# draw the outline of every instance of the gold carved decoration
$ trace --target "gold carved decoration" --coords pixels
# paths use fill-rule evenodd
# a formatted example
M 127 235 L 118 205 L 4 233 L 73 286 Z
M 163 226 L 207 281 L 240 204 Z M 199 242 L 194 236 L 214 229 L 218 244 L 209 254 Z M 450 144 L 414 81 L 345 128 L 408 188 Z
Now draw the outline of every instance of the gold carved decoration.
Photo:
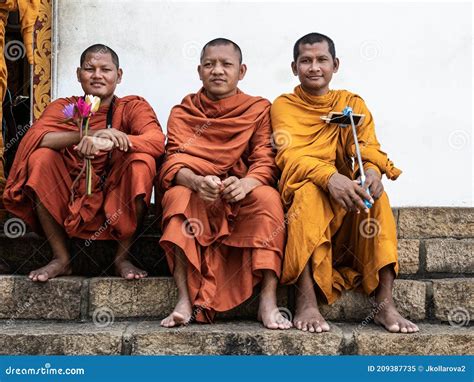
M 51 100 L 51 60 L 52 38 L 51 21 L 52 23 L 52 0 L 41 0 L 38 18 L 35 26 L 34 39 L 34 48 L 33 83 L 33 98 L 32 102 L 33 120 L 38 119 Z

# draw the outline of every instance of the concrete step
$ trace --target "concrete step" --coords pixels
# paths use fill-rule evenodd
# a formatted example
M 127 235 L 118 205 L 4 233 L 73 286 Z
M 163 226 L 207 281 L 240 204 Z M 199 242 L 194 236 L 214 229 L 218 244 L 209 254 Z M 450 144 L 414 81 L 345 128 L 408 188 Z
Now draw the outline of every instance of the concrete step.
M 111 354 L 154 355 L 174 354 L 178 355 L 215 355 L 219 354 L 234 355 L 322 355 L 350 354 L 395 355 L 462 355 L 474 353 L 474 329 L 470 328 L 445 325 L 419 324 L 421 331 L 415 334 L 393 334 L 371 324 L 365 326 L 343 323 L 331 323 L 331 331 L 323 334 L 304 332 L 294 329 L 279 331 L 265 329 L 258 322 L 225 322 L 212 325 L 201 325 L 193 324 L 183 328 L 167 329 L 160 327 L 158 322 L 130 322 L 72 323 L 16 321 L 12 323 L 0 322 L 0 354 L 57 355 Z
M 66 320 L 90 320 L 106 311 L 116 319 L 145 318 L 163 318 L 172 310 L 177 300 L 177 292 L 173 279 L 169 277 L 151 277 L 140 280 L 129 281 L 119 278 L 86 278 L 73 276 L 56 278 L 44 283 L 34 283 L 24 276 L 0 276 L 0 320 L 23 319 L 39 320 L 43 319 Z M 395 303 L 402 314 L 415 321 L 450 322 L 464 321 L 466 325 L 474 315 L 474 278 L 458 278 L 454 279 L 415 280 L 395 279 L 394 294 Z M 322 305 L 320 310 L 330 320 L 356 322 L 364 321 L 372 315 L 372 302 L 366 295 L 353 291 L 348 291 L 332 306 Z M 255 319 L 258 307 L 258 287 L 254 295 L 240 306 L 228 312 L 218 314 L 217 319 Z M 278 305 L 289 316 L 294 310 L 293 287 L 279 286 L 278 291 Z

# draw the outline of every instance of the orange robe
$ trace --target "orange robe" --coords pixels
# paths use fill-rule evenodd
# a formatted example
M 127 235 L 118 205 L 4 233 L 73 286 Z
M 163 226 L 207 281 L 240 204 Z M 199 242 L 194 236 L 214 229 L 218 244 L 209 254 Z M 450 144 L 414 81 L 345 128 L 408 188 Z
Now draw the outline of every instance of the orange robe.
M 40 0 L 4 0 L 4 2 L 0 2 L 0 122 L 2 121 L 3 115 L 3 100 L 5 96 L 7 88 L 7 68 L 4 55 L 5 41 L 5 27 L 7 23 L 9 13 L 18 10 L 20 18 L 21 30 L 26 54 L 29 64 L 33 65 L 33 38 L 34 26 L 39 12 Z M 0 160 L 0 196 L 3 191 L 5 182 L 3 170 L 3 162 Z M 0 157 L 3 161 L 3 151 L 4 145 L 2 136 L 0 133 Z M 16 48 L 19 48 L 18 52 L 21 54 L 23 50 L 17 43 Z M 1 207 L 1 199 L 0 201 L 0 209 Z
M 74 197 L 71 201 L 71 189 L 74 180 L 80 172 L 84 162 L 71 147 L 58 151 L 48 148 L 38 147 L 44 136 L 51 132 L 77 131 L 77 126 L 61 123 L 64 119 L 63 110 L 67 104 L 75 102 L 78 98 L 64 98 L 56 100 L 48 106 L 39 120 L 35 122 L 21 141 L 15 160 L 8 178 L 4 194 L 4 203 L 7 209 L 30 225 L 36 232 L 41 232 L 41 227 L 34 211 L 36 195 L 58 223 L 64 227 L 68 236 L 94 240 L 126 239 L 133 235 L 137 226 L 135 206 L 135 199 L 142 196 L 148 206 L 151 197 L 153 182 L 156 172 L 156 160 L 163 154 L 165 139 L 155 114 L 150 105 L 142 98 L 135 96 L 116 98 L 112 122 L 112 127 L 126 133 L 133 146 L 127 153 L 114 149 L 110 160 L 107 152 L 102 152 L 92 160 L 92 196 L 85 195 L 85 173 L 74 186 Z M 105 129 L 108 107 L 101 107 L 90 121 L 90 130 Z M 106 174 L 105 181 L 100 180 Z
M 304 92 L 299 85 L 292 94 L 284 94 L 276 99 L 271 110 L 274 138 L 279 147 L 276 160 L 282 172 L 280 187 L 283 203 L 288 211 L 288 236 L 283 267 L 282 282 L 289 284 L 295 283 L 306 265 L 310 261 L 313 277 L 319 291 L 328 303 L 333 303 L 340 295 L 343 290 L 361 286 L 368 295 L 378 287 L 378 270 L 391 263 L 398 274 L 396 227 L 386 192 L 376 201 L 368 214 L 348 213 L 330 197 L 327 187 L 329 179 L 336 171 L 355 180 L 358 174 L 358 168 L 352 166 L 352 160 L 355 156 L 355 147 L 350 127 L 343 128 L 335 124 L 326 124 L 321 118 L 332 111 L 341 112 L 347 106 L 352 107 L 354 113 L 367 115 L 362 126 L 356 127 L 365 169 L 374 169 L 394 180 L 401 173 L 380 149 L 375 133 L 373 119 L 363 100 L 358 96 L 344 90 L 332 91 L 322 96 L 313 96 Z
M 167 156 L 162 166 L 159 182 L 164 195 L 162 200 L 163 214 L 163 234 L 160 243 L 165 250 L 172 273 L 174 269 L 175 245 L 183 251 L 188 261 L 187 281 L 191 302 L 197 310 L 196 319 L 200 322 L 212 322 L 216 311 L 226 311 L 242 303 L 252 295 L 253 288 L 262 278 L 261 270 L 270 269 L 280 276 L 285 234 L 283 210 L 278 192 L 274 187 L 278 173 L 271 144 L 270 103 L 262 98 L 249 96 L 239 91 L 236 95 L 214 102 L 207 98 L 202 90 L 197 93 L 186 96 L 181 103 L 173 108 L 168 123 Z M 198 175 L 215 175 L 223 179 L 230 176 L 255 178 L 263 184 L 257 187 L 240 202 L 230 203 L 220 199 L 213 203 L 204 202 L 196 193 L 186 187 L 174 184 L 174 179 L 180 168 L 188 168 Z

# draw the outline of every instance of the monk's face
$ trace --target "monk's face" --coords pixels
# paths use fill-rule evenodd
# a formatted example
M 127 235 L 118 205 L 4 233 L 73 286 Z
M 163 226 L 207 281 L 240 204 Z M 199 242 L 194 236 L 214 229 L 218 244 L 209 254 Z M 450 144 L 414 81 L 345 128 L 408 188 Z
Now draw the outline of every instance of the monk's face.
M 82 66 L 77 69 L 77 77 L 82 87 L 85 94 L 89 94 L 100 97 L 103 103 L 109 102 L 113 97 L 117 84 L 121 83 L 122 75 L 122 70 L 117 68 L 113 62 L 112 57 L 110 53 L 104 53 L 99 52 L 95 53 L 88 53 L 86 56 Z
M 292 69 L 295 76 L 298 76 L 302 87 L 305 91 L 313 95 L 325 95 L 329 90 L 329 84 L 332 78 L 333 74 L 337 72 L 339 65 L 339 61 L 337 58 L 333 59 L 329 51 L 328 42 L 324 41 L 320 43 L 308 44 L 299 44 L 299 55 L 296 62 L 292 62 Z
M 198 67 L 198 72 L 207 96 L 213 100 L 219 100 L 230 96 L 236 94 L 238 82 L 244 78 L 246 71 L 246 66 L 239 62 L 239 55 L 232 44 L 226 45 L 210 46 L 205 49 L 200 65 Z

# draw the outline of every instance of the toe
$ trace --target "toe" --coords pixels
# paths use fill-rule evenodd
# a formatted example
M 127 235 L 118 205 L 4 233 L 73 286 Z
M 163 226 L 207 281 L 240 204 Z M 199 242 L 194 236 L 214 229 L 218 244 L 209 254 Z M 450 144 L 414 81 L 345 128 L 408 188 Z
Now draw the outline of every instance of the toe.
M 309 332 L 313 332 L 311 333 L 315 332 L 315 327 L 310 323 L 308 324 Z
M 46 282 L 48 279 L 48 274 L 49 273 L 45 272 L 43 273 L 42 273 L 37 276 L 37 280 L 41 282 Z
M 393 332 L 391 333 L 396 333 L 400 332 L 400 327 L 398 323 L 394 323 L 396 324 L 393 324 L 388 327 L 387 326 L 388 331 Z

